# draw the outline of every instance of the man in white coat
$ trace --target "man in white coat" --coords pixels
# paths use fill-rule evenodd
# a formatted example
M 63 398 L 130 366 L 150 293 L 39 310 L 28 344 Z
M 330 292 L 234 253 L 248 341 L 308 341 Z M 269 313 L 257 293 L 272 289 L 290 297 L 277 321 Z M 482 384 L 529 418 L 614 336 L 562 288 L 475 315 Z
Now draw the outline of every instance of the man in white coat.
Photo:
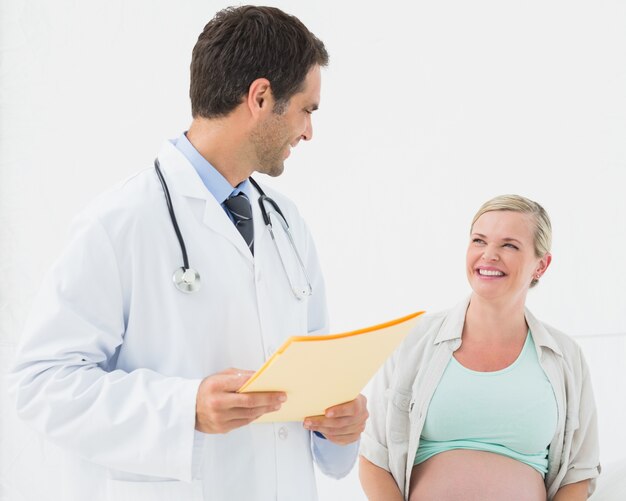
M 76 220 L 70 244 L 47 276 L 34 305 L 11 377 L 19 415 L 54 443 L 69 451 L 74 475 L 66 493 L 50 493 L 50 499 L 173 500 L 316 500 L 313 464 L 337 479 L 350 471 L 356 458 L 358 441 L 368 414 L 363 396 L 299 423 L 250 424 L 258 417 L 279 408 L 287 396 L 281 392 L 238 395 L 236 391 L 288 336 L 324 332 L 328 328 L 324 286 L 313 241 L 293 202 L 270 189 L 263 205 L 262 189 L 249 181 L 253 171 L 277 177 L 293 146 L 312 137 L 311 116 L 320 101 L 320 70 L 329 60 L 323 44 L 299 20 L 274 8 L 244 6 L 220 11 L 200 35 L 192 54 L 190 91 L 193 121 L 187 132 L 163 145 L 155 164 L 98 198 Z M 276 245 L 264 223 L 262 205 L 274 222 L 280 221 L 274 203 L 281 209 L 295 243 L 292 247 L 281 224 L 275 224 Z

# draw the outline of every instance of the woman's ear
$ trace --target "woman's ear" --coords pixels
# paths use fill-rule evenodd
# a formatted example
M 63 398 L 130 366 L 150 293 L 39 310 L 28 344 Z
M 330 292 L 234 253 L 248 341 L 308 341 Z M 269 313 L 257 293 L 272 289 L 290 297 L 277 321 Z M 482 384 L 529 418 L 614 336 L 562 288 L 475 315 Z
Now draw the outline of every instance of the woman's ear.
M 545 272 L 551 263 L 552 257 L 550 253 L 546 253 L 540 260 L 537 268 L 535 272 L 536 279 L 540 278 Z

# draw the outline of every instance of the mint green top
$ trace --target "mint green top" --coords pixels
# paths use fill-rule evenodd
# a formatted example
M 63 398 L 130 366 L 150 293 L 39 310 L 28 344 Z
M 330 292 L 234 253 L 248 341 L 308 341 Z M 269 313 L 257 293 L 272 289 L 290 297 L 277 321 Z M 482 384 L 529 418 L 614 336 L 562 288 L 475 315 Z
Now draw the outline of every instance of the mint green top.
M 439 453 L 455 449 L 469 449 L 497 453 L 522 462 L 536 469 L 545 477 L 548 464 L 548 447 L 556 431 L 557 421 L 557 405 L 552 387 L 539 363 L 530 331 L 521 352 L 515 362 L 504 369 L 492 372 L 477 372 L 464 367 L 452 356 L 429 405 L 414 464 L 419 464 Z

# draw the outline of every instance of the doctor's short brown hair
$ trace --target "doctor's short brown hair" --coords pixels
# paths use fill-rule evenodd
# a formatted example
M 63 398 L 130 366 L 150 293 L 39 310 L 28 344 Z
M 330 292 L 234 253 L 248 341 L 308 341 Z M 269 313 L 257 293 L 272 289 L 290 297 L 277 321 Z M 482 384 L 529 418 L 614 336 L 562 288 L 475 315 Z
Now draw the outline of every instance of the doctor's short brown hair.
M 292 95 L 302 90 L 307 73 L 314 65 L 327 66 L 329 57 L 323 43 L 297 18 L 272 7 L 242 6 L 227 8 L 218 12 L 200 34 L 192 53 L 190 84 L 190 94 L 193 117 L 214 118 L 227 115 L 241 103 L 252 82 L 260 77 L 269 80 L 277 111 L 288 102 Z

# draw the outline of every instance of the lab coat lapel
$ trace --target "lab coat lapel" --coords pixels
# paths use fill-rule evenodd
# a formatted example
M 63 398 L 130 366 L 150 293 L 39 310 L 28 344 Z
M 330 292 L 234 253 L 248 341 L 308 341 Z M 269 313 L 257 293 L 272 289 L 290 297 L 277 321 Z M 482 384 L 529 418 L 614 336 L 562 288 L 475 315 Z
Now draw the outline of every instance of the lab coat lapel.
M 205 225 L 231 242 L 245 258 L 254 260 L 243 238 L 221 206 L 205 186 L 193 167 L 179 150 L 171 143 L 167 141 L 160 150 L 158 157 L 174 203 L 174 210 L 176 211 L 175 193 L 183 197 L 200 199 L 205 201 L 205 205 L 202 220 Z M 254 215 L 256 227 L 256 215 Z

